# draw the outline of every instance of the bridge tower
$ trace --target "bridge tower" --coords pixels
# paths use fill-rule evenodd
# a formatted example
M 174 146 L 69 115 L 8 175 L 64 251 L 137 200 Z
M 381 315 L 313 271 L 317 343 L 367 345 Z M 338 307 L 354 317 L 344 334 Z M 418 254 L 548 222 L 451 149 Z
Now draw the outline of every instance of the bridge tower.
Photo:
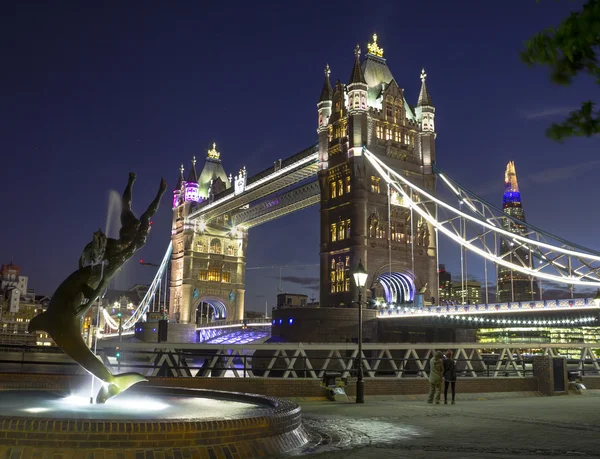
M 170 321 L 176 323 L 194 325 L 204 316 L 203 322 L 208 319 L 217 320 L 239 320 L 243 318 L 244 298 L 245 257 L 247 242 L 247 230 L 233 227 L 230 214 L 224 214 L 207 222 L 201 219 L 189 219 L 190 214 L 199 204 L 232 187 L 233 177 L 227 176 L 222 165 L 219 153 L 213 143 L 213 148 L 209 150 L 203 169 L 198 177 L 194 158 L 187 180 L 183 179 L 183 166 L 174 192 L 172 234 L 173 251 L 171 260 Z M 245 180 L 246 173 L 243 169 L 235 178 L 236 182 Z
M 348 84 L 337 81 L 333 88 L 330 83 L 328 66 L 318 105 L 319 177 L 321 194 L 320 303 L 323 307 L 350 307 L 358 297 L 351 272 L 361 260 L 368 272 L 367 299 L 400 305 L 414 301 L 416 293 L 422 292 L 425 302 L 438 297 L 435 230 L 416 214 L 412 215 L 407 205 L 393 192 L 389 191 L 384 180 L 368 162 L 362 151 L 366 148 L 392 167 L 426 190 L 435 192 L 435 178 L 431 171 L 435 159 L 435 109 L 427 88 L 425 71 L 421 72 L 421 89 L 416 108 L 408 104 L 403 89 L 399 87 L 390 70 L 374 35 L 365 58 L 361 63 L 360 46 L 356 46 L 353 66 Z

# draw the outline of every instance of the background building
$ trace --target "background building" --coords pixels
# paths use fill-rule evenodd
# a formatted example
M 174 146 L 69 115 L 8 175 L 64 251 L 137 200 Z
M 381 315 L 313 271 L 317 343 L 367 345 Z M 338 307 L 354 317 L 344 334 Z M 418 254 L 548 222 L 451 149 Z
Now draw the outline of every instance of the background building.
M 2 265 L 0 269 L 0 344 L 7 345 L 13 344 L 24 345 L 37 345 L 48 346 L 54 343 L 45 331 L 28 334 L 28 324 L 31 319 L 42 312 L 48 306 L 49 298 L 44 296 L 36 296 L 34 290 L 28 287 L 28 276 L 21 276 L 20 267 L 11 263 Z
M 503 229 L 523 236 L 526 232 L 526 226 L 522 223 L 526 221 L 519 190 L 514 162 L 510 161 L 507 165 L 505 173 L 505 189 L 503 197 L 503 210 L 507 217 L 503 218 L 502 225 Z M 497 297 L 497 302 L 514 302 L 532 300 L 536 300 L 536 282 L 526 275 L 502 266 L 498 266 Z M 514 241 L 509 238 L 502 238 L 500 244 L 500 257 L 516 264 L 520 264 L 528 268 L 532 267 L 533 261 L 528 250 L 521 247 Z
M 451 273 L 447 271 L 444 264 L 440 264 L 438 271 L 439 295 L 439 300 L 440 304 L 445 300 L 450 300 L 452 296 L 452 284 Z
M 291 308 L 302 307 L 307 307 L 308 301 L 308 296 L 303 294 L 282 293 L 277 295 L 277 309 Z

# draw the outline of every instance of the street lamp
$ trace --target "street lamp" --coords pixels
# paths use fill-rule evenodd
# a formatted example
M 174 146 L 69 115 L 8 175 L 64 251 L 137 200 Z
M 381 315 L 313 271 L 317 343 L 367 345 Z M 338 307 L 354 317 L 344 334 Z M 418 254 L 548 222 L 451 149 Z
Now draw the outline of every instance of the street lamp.
M 119 342 L 123 341 L 122 340 L 122 313 L 120 312 L 118 312 L 117 316 L 119 320 L 119 326 L 118 330 L 119 338 Z
M 362 292 L 367 280 L 368 274 L 362 265 L 362 259 L 353 274 L 354 280 L 358 290 L 358 366 L 358 370 L 356 390 L 356 403 L 364 403 L 364 387 L 362 363 L 363 320 L 362 317 Z

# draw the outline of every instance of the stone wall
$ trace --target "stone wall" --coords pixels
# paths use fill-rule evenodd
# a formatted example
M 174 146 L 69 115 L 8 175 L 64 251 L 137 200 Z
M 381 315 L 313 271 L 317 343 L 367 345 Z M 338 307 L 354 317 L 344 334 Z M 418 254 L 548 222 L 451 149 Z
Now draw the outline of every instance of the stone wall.
M 273 311 L 273 317 L 275 321 L 272 327 L 272 336 L 277 337 L 287 342 L 317 342 L 322 343 L 329 342 L 342 343 L 358 339 L 358 308 L 291 308 Z M 377 323 L 375 310 L 363 309 L 363 342 L 377 342 Z
M 258 394 L 276 397 L 322 397 L 324 393 L 319 380 L 303 379 L 223 378 L 169 378 L 158 377 L 149 379 L 151 385 L 158 386 L 210 389 Z M 13 374 L 0 374 L 0 388 L 36 388 L 52 390 L 72 390 L 84 387 L 89 383 L 90 378 L 85 376 Z M 457 382 L 457 393 L 530 392 L 538 391 L 538 381 L 535 377 L 519 378 L 509 378 L 459 378 Z M 428 390 L 428 381 L 423 378 L 379 378 L 365 380 L 365 395 L 409 395 L 426 394 Z M 355 396 L 355 386 L 352 382 L 346 388 L 348 395 Z

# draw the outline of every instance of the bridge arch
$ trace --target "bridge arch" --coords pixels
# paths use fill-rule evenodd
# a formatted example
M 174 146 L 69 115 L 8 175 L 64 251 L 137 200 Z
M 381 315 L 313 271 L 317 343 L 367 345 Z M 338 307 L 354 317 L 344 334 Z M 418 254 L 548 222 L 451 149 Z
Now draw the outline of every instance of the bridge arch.
M 371 288 L 373 292 L 372 298 L 383 298 L 386 304 L 400 305 L 403 304 L 413 303 L 417 292 L 416 281 L 416 275 L 410 270 L 403 268 L 399 263 L 392 263 L 391 267 L 387 264 L 376 271 L 373 277 L 373 283 Z
M 204 296 L 194 303 L 195 318 L 194 319 L 196 324 L 202 323 L 205 324 L 209 322 L 213 322 L 219 320 L 226 320 L 231 316 L 231 312 L 228 309 L 228 302 L 222 298 Z

